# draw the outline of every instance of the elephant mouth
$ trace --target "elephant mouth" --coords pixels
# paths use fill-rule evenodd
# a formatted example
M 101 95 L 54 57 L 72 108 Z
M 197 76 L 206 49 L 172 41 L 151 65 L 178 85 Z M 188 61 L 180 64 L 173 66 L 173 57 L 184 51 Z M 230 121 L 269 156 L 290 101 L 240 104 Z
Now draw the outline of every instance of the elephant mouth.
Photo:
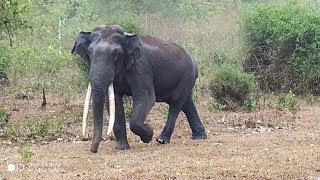
M 114 92 L 113 83 L 111 83 L 108 88 L 109 106 L 109 123 L 107 131 L 107 135 L 108 135 L 112 132 L 115 121 L 115 97 Z M 90 82 L 89 82 L 84 105 L 83 117 L 82 126 L 82 136 L 83 140 L 84 140 L 88 139 L 88 135 L 86 132 L 87 127 L 87 122 L 89 111 L 89 105 L 90 103 L 92 90 Z

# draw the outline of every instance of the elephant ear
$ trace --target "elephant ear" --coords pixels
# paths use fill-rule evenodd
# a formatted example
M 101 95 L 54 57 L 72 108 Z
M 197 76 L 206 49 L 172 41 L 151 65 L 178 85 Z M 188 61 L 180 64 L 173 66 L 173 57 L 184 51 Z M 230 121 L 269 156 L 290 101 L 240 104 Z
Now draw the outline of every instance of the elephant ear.
M 91 34 L 91 32 L 85 32 L 81 31 L 76 39 L 73 47 L 71 51 L 72 54 L 74 55 L 79 54 L 81 58 L 85 60 L 88 64 L 90 64 L 90 60 L 88 52 L 88 48 L 90 44 L 91 43 L 89 38 Z
M 125 45 L 125 49 L 127 57 L 127 66 L 126 64 L 127 70 L 131 69 L 131 68 L 136 62 L 140 60 L 143 52 L 142 51 L 142 45 L 140 40 L 138 36 L 134 34 L 128 33 L 124 33 L 125 37 L 125 41 L 126 41 Z

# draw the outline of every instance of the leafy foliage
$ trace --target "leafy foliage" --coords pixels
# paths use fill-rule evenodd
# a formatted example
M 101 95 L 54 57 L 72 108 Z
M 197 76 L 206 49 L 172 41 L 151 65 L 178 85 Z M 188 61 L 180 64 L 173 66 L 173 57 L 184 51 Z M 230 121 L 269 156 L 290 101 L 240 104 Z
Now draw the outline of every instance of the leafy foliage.
M 6 112 L 3 108 L 0 107 L 0 127 L 4 126 L 8 121 L 8 116 Z
M 133 103 L 131 98 L 125 96 L 124 101 L 124 105 L 123 103 L 124 109 L 124 111 L 125 119 L 129 120 L 130 119 L 133 112 Z
M 5 135 L 10 138 L 14 138 L 19 136 L 20 134 L 19 129 L 19 125 L 15 123 L 7 122 L 9 123 L 6 123 L 4 127 Z
M 133 10 L 142 15 L 149 14 L 156 14 L 165 18 L 171 18 L 176 17 L 180 14 L 177 11 L 177 9 L 179 5 L 181 0 L 173 0 L 175 1 L 169 0 L 136 0 L 130 3 Z
M 208 108 L 210 112 L 216 112 L 226 109 L 226 105 L 223 105 L 216 100 L 214 99 L 212 99 L 208 101 Z
M 278 105 L 282 108 L 287 108 L 293 116 L 295 116 L 297 112 L 300 108 L 300 106 L 297 99 L 295 95 L 292 91 L 289 91 L 287 94 L 281 95 L 278 97 Z
M 237 106 L 242 105 L 249 96 L 252 93 L 256 90 L 256 86 L 253 75 L 248 74 L 242 71 L 238 68 L 234 68 L 233 66 L 225 64 L 218 68 L 213 75 L 211 81 L 210 88 L 212 96 L 222 104 L 227 106 L 228 109 L 235 109 Z
M 20 145 L 18 151 L 18 152 L 21 156 L 23 160 L 29 160 L 34 154 L 31 149 L 23 145 Z
M 258 4 L 247 9 L 243 17 L 243 27 L 246 34 L 246 39 L 249 49 L 249 55 L 245 65 L 249 71 L 254 71 L 261 86 L 264 90 L 273 91 L 287 91 L 291 89 L 296 92 L 301 93 L 310 93 L 319 94 L 320 80 L 320 53 L 319 49 L 320 45 L 320 12 L 319 8 L 312 4 L 307 2 L 303 2 L 296 0 L 288 0 L 283 3 Z
M 38 122 L 33 119 L 34 118 L 28 117 L 25 119 L 26 125 L 30 133 L 30 136 L 36 138 L 41 138 L 45 136 L 47 134 L 50 123 L 48 118 L 45 118 L 43 121 L 39 122 Z
M 14 30 L 19 29 L 25 26 L 23 15 L 29 12 L 30 10 L 31 4 L 30 0 L 2 0 L 0 3 L 0 31 L 5 30 L 9 36 L 10 37 L 13 33 Z M 10 41 L 11 43 L 11 38 Z
M 196 20 L 206 18 L 212 16 L 215 11 L 215 3 L 213 3 L 209 1 L 200 1 L 186 0 L 182 0 L 177 9 L 177 10 L 182 16 L 183 17 L 193 20 Z
M 11 54 L 11 50 L 9 46 L 4 44 L 1 44 L 0 42 L 0 55 L 1 53 L 0 60 L 0 71 L 5 72 L 6 72 L 6 71 L 10 66 L 11 59 L 12 55 Z
M 62 132 L 63 124 L 65 123 L 65 119 L 63 116 L 58 118 L 59 119 L 53 119 L 53 117 L 51 116 L 46 116 L 42 119 L 38 119 L 40 120 L 35 119 L 32 117 L 26 117 L 24 120 L 24 122 L 28 130 L 28 136 L 30 137 L 38 140 L 48 135 Z

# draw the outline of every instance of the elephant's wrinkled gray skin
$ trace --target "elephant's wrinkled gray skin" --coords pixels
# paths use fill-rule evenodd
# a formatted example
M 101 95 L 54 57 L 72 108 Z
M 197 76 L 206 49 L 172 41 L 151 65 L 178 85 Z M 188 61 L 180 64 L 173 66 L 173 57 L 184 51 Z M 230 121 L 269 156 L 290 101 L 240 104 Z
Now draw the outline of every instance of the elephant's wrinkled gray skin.
M 124 95 L 132 96 L 133 100 L 133 112 L 130 121 L 130 128 L 133 133 L 139 136 L 143 142 L 147 143 L 152 141 L 153 131 L 148 125 L 144 123 L 148 114 L 155 102 L 166 102 L 169 106 L 169 114 L 164 128 L 161 134 L 156 140 L 160 143 L 169 143 L 175 124 L 178 115 L 181 110 L 185 113 L 192 131 L 192 139 L 207 139 L 204 127 L 200 120 L 192 98 L 192 89 L 195 83 L 198 73 L 198 68 L 196 62 L 186 50 L 174 43 L 161 40 L 151 36 L 139 36 L 132 34 L 125 33 L 120 26 L 99 26 L 94 31 L 85 33 L 81 32 L 76 40 L 72 53 L 78 54 L 88 62 L 90 63 L 90 72 L 89 76 L 92 87 L 94 130 L 93 140 L 91 148 L 91 152 L 96 153 L 102 136 L 103 107 L 108 86 L 113 82 L 115 91 L 116 107 L 116 117 L 114 129 L 116 140 L 115 149 L 129 149 L 130 147 L 127 141 L 126 125 L 124 116 L 123 99 Z

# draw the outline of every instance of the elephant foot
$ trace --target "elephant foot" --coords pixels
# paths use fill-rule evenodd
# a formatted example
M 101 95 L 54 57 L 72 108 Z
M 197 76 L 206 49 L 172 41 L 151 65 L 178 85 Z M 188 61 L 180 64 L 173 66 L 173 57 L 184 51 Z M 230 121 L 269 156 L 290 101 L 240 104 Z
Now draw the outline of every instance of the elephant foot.
M 152 139 L 153 136 L 153 132 L 152 128 L 148 127 L 150 126 L 146 124 L 138 125 L 140 124 L 136 124 L 132 123 L 134 124 L 130 124 L 130 128 L 133 133 L 139 136 L 140 136 L 141 141 L 145 143 L 149 143 Z
M 156 141 L 161 144 L 166 144 L 170 143 L 170 138 L 168 138 L 164 136 L 160 135 L 157 139 L 156 137 Z
M 130 147 L 128 143 L 126 141 L 125 143 L 117 141 L 114 146 L 115 149 L 119 150 L 123 150 L 130 149 Z
M 192 139 L 195 140 L 207 139 L 207 135 L 204 133 L 205 134 L 193 135 L 192 134 Z
M 141 141 L 145 143 L 149 143 L 152 139 L 153 135 L 153 132 L 150 132 L 152 133 L 148 135 L 144 135 L 140 136 Z

